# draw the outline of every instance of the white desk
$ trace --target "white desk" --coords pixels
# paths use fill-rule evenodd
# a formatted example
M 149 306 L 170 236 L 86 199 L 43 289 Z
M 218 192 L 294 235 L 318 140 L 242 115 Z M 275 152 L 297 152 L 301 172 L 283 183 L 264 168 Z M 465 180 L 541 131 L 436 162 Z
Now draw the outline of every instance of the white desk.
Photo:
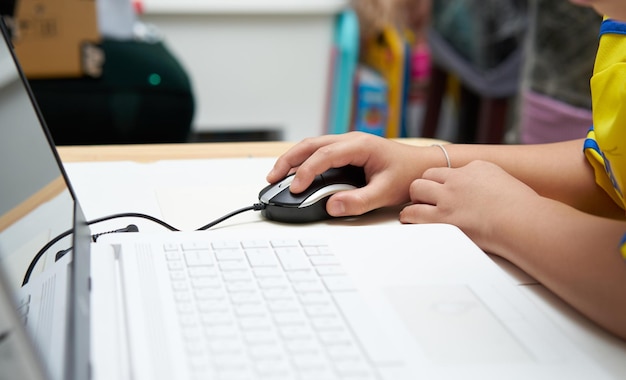
M 110 147 L 84 147 L 60 148 L 60 152 L 88 219 L 119 212 L 142 212 L 162 218 L 174 226 L 187 230 L 194 229 L 233 210 L 250 205 L 257 201 L 258 192 L 265 183 L 264 177 L 274 161 L 274 157 L 290 146 L 287 142 L 268 143 L 238 143 Z M 497 261 L 510 277 L 532 301 L 538 304 L 571 340 L 616 379 L 626 378 L 626 343 L 608 334 L 573 310 L 550 292 L 505 262 Z M 271 223 L 264 222 L 258 213 L 246 212 L 221 224 L 230 228 L 244 228 L 254 224 L 255 228 L 271 228 Z M 383 210 L 368 216 L 368 223 L 398 223 L 396 210 Z M 408 140 L 415 144 L 431 144 L 429 139 Z M 101 225 L 102 231 L 112 227 L 119 228 L 119 222 L 115 225 Z M 159 157 L 166 159 L 162 161 L 154 161 Z M 332 220 L 321 223 L 336 223 Z M 232 157 L 227 160 L 219 157 Z M 101 162 L 83 162 L 94 160 Z M 134 161 L 118 161 L 128 159 Z
M 141 20 L 158 28 L 163 35 L 167 45 L 179 59 L 190 75 L 196 100 L 196 110 L 192 129 L 197 132 L 278 131 L 284 140 L 295 141 L 307 136 L 321 134 L 324 130 L 334 18 L 347 4 L 346 0 L 152 0 L 144 0 Z

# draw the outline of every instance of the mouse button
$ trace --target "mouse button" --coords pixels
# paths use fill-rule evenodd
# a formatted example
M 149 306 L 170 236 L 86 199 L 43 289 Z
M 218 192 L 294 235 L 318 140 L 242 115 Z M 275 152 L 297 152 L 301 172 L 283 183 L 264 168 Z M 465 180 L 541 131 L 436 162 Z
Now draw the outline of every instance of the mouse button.
M 291 207 L 296 207 L 300 205 L 303 201 L 309 197 L 314 193 L 324 186 L 324 183 L 321 176 L 317 175 L 309 187 L 303 191 L 299 193 L 292 193 L 288 187 L 284 187 L 282 191 L 278 192 L 274 197 L 270 198 L 269 203 L 271 203 Z
M 329 196 L 341 191 L 350 190 L 356 189 L 356 187 L 352 185 L 348 184 L 333 184 L 335 185 L 330 185 L 313 193 L 309 196 L 301 203 L 299 207 L 302 208 L 310 206 Z
M 268 185 L 260 192 L 259 196 L 259 200 L 264 203 L 269 203 L 270 200 L 276 196 L 281 192 L 289 187 L 292 182 L 294 178 L 294 175 L 291 175 L 277 183 Z

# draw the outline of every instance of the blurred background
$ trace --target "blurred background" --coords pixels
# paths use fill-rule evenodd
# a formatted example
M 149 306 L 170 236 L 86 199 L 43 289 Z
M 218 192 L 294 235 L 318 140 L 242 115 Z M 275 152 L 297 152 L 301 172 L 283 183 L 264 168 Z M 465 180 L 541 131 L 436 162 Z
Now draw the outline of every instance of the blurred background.
M 591 125 L 589 86 L 601 17 L 589 8 L 580 7 L 563 0 L 97 0 L 2 0 L 1 12 L 12 31 L 16 52 L 57 145 L 283 140 L 296 141 L 309 136 L 358 130 L 387 137 L 435 137 L 454 142 L 519 144 L 548 142 L 582 137 Z

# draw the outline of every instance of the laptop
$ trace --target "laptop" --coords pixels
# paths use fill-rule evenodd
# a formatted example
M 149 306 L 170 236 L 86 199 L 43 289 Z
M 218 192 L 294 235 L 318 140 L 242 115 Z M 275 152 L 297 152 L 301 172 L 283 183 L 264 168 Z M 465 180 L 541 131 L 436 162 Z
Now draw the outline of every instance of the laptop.
M 0 374 L 16 373 L 23 379 L 285 379 L 546 378 L 604 379 L 610 377 L 573 346 L 566 336 L 502 273 L 501 269 L 457 228 L 447 225 L 364 225 L 360 222 L 331 225 L 284 226 L 271 224 L 262 229 L 225 227 L 199 232 L 106 234 L 93 243 L 88 225 L 53 143 L 3 30 L 0 52 L 0 216 Z

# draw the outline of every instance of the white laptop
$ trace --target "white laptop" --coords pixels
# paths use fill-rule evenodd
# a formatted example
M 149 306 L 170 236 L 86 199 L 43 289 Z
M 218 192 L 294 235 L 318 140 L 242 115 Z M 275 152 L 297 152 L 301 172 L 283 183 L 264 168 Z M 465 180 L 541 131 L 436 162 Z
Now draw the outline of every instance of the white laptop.
M 79 379 L 446 379 L 557 378 L 600 379 L 609 377 L 574 347 L 565 335 L 502 274 L 501 269 L 455 227 L 446 225 L 323 226 L 311 225 L 295 227 L 276 225 L 261 229 L 223 228 L 200 232 L 108 234 L 92 244 L 82 212 L 48 133 L 5 39 L 0 43 L 0 183 L 0 260 L 4 287 L 10 290 L 11 308 L 4 301 L 0 315 L 0 374 L 19 373 L 22 378 Z M 17 356 L 25 360 L 2 360 Z

